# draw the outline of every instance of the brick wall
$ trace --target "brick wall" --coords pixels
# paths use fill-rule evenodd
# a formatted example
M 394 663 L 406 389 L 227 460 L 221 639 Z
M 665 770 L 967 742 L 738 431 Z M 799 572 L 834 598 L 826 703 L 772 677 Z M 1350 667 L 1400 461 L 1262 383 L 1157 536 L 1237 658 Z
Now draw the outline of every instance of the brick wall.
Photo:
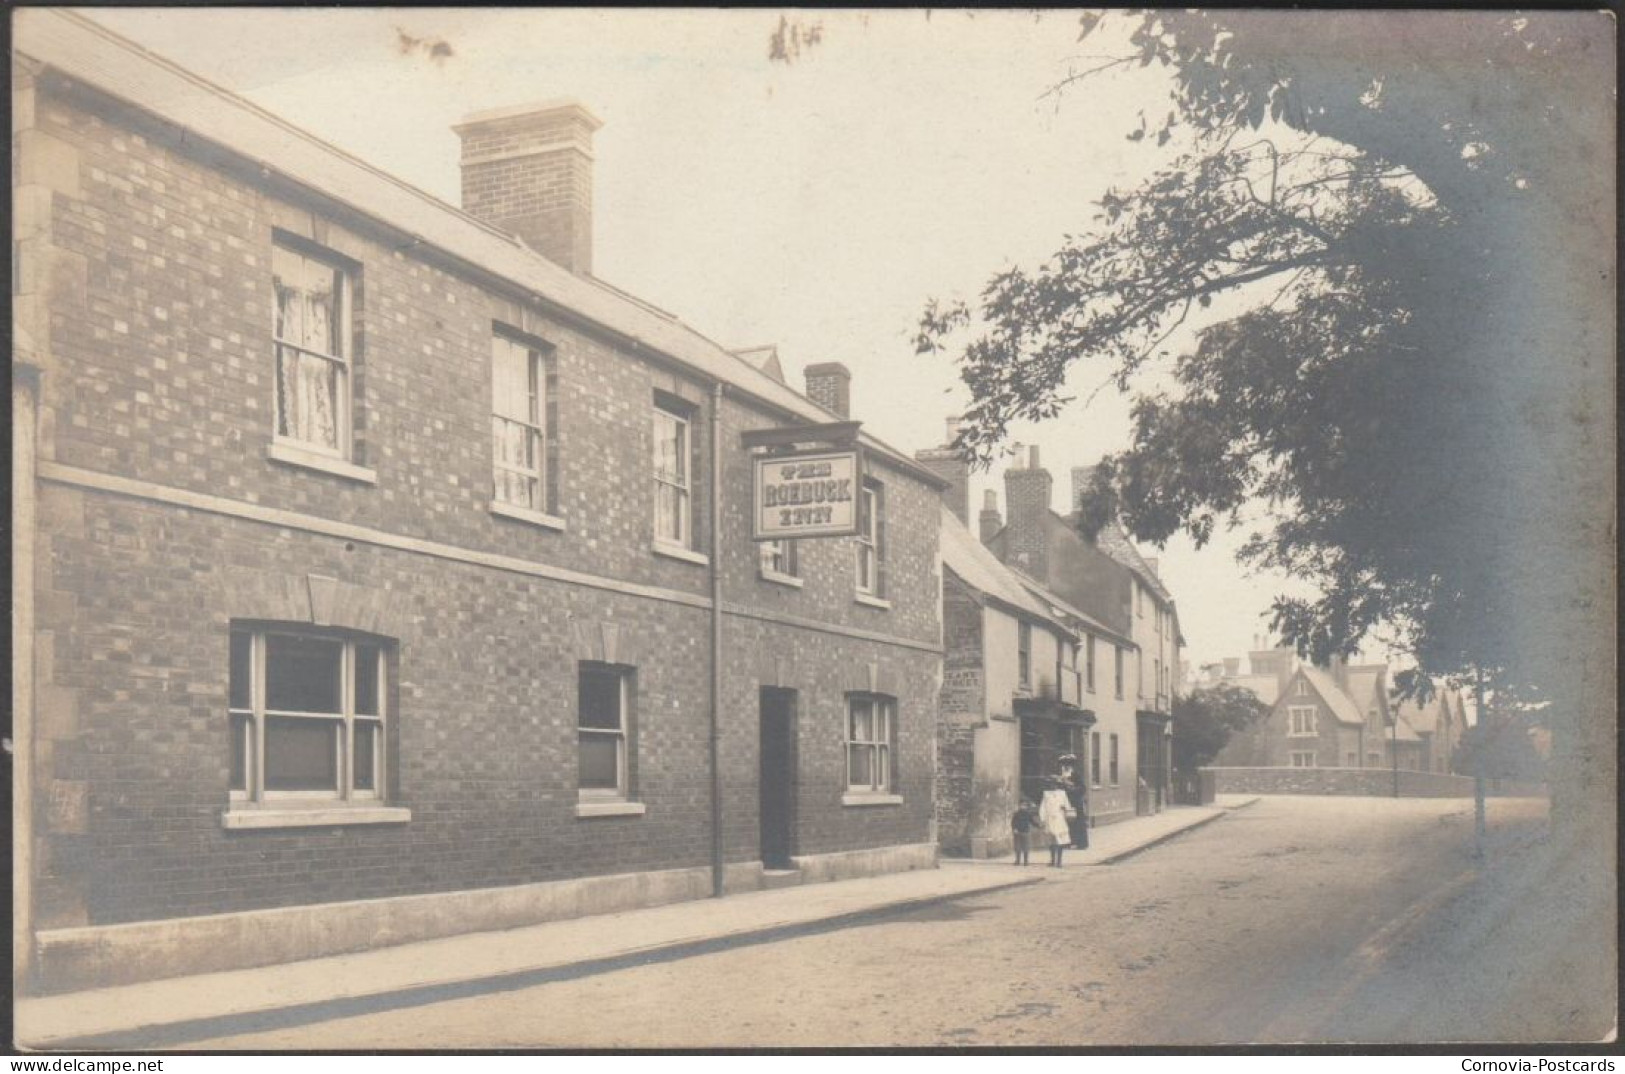
M 1391 797 L 1394 790 L 1392 769 L 1364 769 L 1330 768 L 1301 769 L 1274 767 L 1215 767 L 1200 770 L 1214 775 L 1218 794 L 1280 794 Z M 1467 777 L 1436 773 L 1401 770 L 1399 774 L 1401 797 L 1468 797 L 1474 795 L 1474 780 Z M 1547 796 L 1549 790 L 1542 785 L 1493 780 L 1486 783 L 1487 793 L 1497 796 Z
M 943 586 L 943 675 L 938 708 L 936 814 L 939 844 L 945 853 L 959 855 L 969 854 L 974 792 L 976 727 L 986 725 L 987 710 L 984 669 L 984 610 L 969 587 L 950 571 L 945 571 Z
M 710 394 L 700 385 L 426 259 L 364 221 L 339 215 L 212 151 L 69 88 L 42 92 L 33 119 L 62 164 L 44 221 L 58 260 L 80 266 L 80 284 L 51 291 L 48 338 L 42 338 L 41 455 L 68 475 L 39 485 L 38 927 L 97 924 L 705 864 L 710 846 L 707 752 L 710 615 L 706 566 L 652 555 L 650 408 L 657 389 L 694 406 L 696 545 L 709 547 Z M 726 507 L 721 535 L 726 662 L 722 728 L 726 857 L 733 862 L 758 858 L 758 687 L 797 689 L 797 848 L 801 855 L 929 840 L 938 664 L 937 491 L 871 451 L 872 472 L 887 485 L 889 609 L 856 603 L 848 541 L 803 542 L 799 590 L 760 580 L 748 529 L 749 469 L 738 434 L 772 421 L 733 395 L 720 408 Z M 310 621 L 321 586 L 342 594 L 326 621 L 393 638 L 392 803 L 412 810 L 408 824 L 226 832 L 228 631 L 232 619 Z M 271 460 L 270 256 L 274 228 L 300 236 L 356 264 L 354 461 L 376 475 L 367 483 Z M 490 513 L 490 341 L 497 321 L 547 343 L 555 382 L 559 532 Z M 576 665 L 607 632 L 636 669 L 635 770 L 643 817 L 576 818 Z M 845 806 L 845 693 L 879 682 L 899 697 L 895 766 L 901 805 Z M 494 556 L 605 579 L 590 587 L 492 565 Z M 132 482 L 135 495 L 85 488 L 76 471 Z M 409 546 L 319 532 L 334 525 L 361 527 Z M 231 511 L 176 504 L 187 496 L 220 497 Z M 235 516 L 285 510 L 289 523 Z

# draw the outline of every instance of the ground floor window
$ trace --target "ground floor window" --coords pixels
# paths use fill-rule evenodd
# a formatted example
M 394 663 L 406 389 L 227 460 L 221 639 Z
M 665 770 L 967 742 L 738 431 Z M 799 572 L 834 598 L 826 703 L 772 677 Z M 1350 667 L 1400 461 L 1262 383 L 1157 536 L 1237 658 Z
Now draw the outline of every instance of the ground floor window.
M 626 666 L 589 662 L 579 664 L 578 689 L 578 787 L 582 798 L 610 798 L 629 799 L 631 795 L 631 770 L 628 747 L 632 690 L 632 670 Z
M 892 786 L 892 756 L 896 719 L 896 703 L 894 699 L 877 695 L 852 694 L 848 698 L 848 789 L 855 792 L 889 793 Z
M 1358 767 L 1358 753 L 1350 751 L 1346 755 L 1345 766 L 1351 768 Z
M 1111 785 L 1116 787 L 1119 783 L 1119 736 L 1114 733 L 1109 737 L 1110 751 L 1109 775 Z
M 1097 787 L 1101 786 L 1101 764 L 1102 760 L 1101 753 L 1101 732 L 1091 732 L 1090 739 L 1089 760 L 1092 786 Z
M 230 634 L 229 741 L 229 788 L 233 800 L 300 799 L 378 800 L 384 788 L 386 717 L 386 642 L 382 639 L 335 635 L 298 628 L 234 626 Z
M 1315 767 L 1315 754 L 1312 752 L 1301 752 L 1295 751 L 1291 753 L 1291 766 L 1299 768 Z

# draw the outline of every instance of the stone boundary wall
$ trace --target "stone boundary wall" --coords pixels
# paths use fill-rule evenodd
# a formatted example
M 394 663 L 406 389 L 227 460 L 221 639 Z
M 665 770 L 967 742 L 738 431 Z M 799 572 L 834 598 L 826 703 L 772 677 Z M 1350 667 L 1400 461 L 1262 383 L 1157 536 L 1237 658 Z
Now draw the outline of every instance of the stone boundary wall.
M 1216 794 L 1282 794 L 1392 797 L 1394 793 L 1393 770 L 1382 768 L 1209 767 L 1200 771 L 1214 775 Z M 1400 770 L 1399 791 L 1401 797 L 1473 797 L 1474 778 L 1460 775 Z M 1546 797 L 1549 793 L 1548 785 L 1489 779 L 1486 783 L 1486 794 L 1499 797 Z

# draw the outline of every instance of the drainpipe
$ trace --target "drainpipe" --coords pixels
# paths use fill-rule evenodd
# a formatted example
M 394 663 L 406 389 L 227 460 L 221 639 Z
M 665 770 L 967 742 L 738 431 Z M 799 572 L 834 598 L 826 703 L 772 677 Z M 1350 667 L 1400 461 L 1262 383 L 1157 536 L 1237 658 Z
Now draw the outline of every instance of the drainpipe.
M 711 651 L 711 699 L 709 723 L 709 756 L 710 778 L 712 897 L 721 897 L 724 893 L 724 875 L 720 762 L 719 758 L 720 710 L 723 695 L 722 646 L 722 588 L 720 542 L 720 531 L 722 516 L 721 407 L 724 391 L 721 381 L 712 385 L 711 399 L 710 488 L 710 582 L 712 610 Z
M 25 363 L 18 353 L 13 366 L 12 497 L 12 626 L 13 652 L 12 730 L 9 747 L 13 777 L 13 826 L 14 838 L 13 885 L 13 997 L 26 994 L 33 961 L 32 901 L 33 883 L 34 749 L 33 745 L 35 620 L 34 586 L 36 527 L 36 462 L 39 368 Z

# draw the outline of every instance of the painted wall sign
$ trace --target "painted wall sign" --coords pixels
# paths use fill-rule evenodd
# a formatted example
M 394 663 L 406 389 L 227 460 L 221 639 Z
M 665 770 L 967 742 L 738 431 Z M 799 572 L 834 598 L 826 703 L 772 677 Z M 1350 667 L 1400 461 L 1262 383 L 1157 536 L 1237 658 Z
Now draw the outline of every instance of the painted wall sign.
M 857 496 L 862 477 L 860 454 L 854 449 L 754 457 L 754 498 L 753 539 L 757 541 L 847 536 L 857 534 Z

